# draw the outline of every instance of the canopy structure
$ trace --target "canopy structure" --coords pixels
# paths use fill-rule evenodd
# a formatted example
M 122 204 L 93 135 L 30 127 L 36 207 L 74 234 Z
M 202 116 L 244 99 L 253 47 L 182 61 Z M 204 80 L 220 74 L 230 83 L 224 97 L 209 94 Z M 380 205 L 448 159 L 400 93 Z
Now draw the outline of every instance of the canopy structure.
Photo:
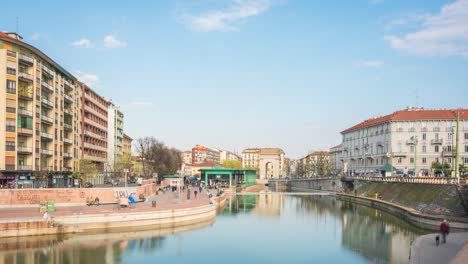
M 234 187 L 238 185 L 238 184 L 244 187 L 256 184 L 256 180 L 257 176 L 255 170 L 242 168 L 225 168 L 218 165 L 211 168 L 205 169 L 200 169 L 202 182 L 203 181 L 210 185 L 218 183 L 225 184 L 229 187 Z
M 397 172 L 400 171 L 396 168 L 392 166 L 388 163 L 387 163 L 378 169 L 380 170 L 378 171 L 386 171 L 384 172 L 397 171 Z

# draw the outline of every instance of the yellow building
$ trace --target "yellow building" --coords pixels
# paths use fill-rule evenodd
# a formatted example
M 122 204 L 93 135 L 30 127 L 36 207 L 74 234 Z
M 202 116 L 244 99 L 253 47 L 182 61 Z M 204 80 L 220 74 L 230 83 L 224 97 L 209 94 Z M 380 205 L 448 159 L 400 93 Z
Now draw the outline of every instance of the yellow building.
M 0 108 L 0 123 L 5 125 L 0 128 L 0 183 L 6 184 L 15 180 L 18 187 L 31 187 L 32 181 L 36 176 L 53 174 L 53 184 L 68 185 L 71 180 L 71 173 L 74 169 L 75 161 L 80 155 L 79 143 L 81 130 L 80 123 L 80 104 L 81 90 L 75 77 L 61 66 L 39 50 L 23 41 L 21 36 L 15 33 L 6 33 L 0 32 L 0 70 L 0 94 L 0 99 L 5 107 Z
M 127 154 L 131 155 L 132 151 L 132 143 L 133 139 L 129 136 L 130 135 L 124 134 L 123 145 L 123 153 L 124 155 Z

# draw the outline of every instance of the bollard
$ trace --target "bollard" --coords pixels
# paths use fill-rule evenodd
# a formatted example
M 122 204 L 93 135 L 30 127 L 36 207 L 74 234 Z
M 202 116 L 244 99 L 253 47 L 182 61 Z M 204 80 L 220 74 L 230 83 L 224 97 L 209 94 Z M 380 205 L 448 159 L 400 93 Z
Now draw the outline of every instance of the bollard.
M 156 207 L 156 201 L 152 201 L 152 207 Z

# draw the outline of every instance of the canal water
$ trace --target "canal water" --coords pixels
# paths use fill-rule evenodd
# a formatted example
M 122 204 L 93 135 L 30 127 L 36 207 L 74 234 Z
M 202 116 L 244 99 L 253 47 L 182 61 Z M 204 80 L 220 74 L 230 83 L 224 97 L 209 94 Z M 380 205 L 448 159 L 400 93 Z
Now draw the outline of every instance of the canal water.
M 325 263 L 408 263 L 410 243 L 416 236 L 430 232 L 415 227 L 410 224 L 382 211 L 363 206 L 340 201 L 331 196 L 299 196 L 279 193 L 273 194 L 245 195 L 231 199 L 223 210 L 219 212 L 215 222 L 209 222 L 181 228 L 162 230 L 121 230 L 117 232 L 62 236 L 6 239 L 0 241 L 0 263 L 170 263 Z

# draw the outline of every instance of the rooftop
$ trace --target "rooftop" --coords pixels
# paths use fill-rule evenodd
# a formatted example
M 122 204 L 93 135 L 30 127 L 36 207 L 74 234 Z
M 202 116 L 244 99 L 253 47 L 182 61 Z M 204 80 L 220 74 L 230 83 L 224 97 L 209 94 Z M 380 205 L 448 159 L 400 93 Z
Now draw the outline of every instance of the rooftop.
M 368 119 L 349 128 L 341 132 L 342 134 L 357 130 L 362 128 L 369 127 L 380 124 L 393 121 L 402 121 L 425 120 L 456 120 L 456 114 L 460 112 L 460 119 L 468 119 L 468 109 L 451 109 L 427 110 L 423 108 L 407 108 L 407 109 L 394 112 L 388 115 L 376 117 Z

